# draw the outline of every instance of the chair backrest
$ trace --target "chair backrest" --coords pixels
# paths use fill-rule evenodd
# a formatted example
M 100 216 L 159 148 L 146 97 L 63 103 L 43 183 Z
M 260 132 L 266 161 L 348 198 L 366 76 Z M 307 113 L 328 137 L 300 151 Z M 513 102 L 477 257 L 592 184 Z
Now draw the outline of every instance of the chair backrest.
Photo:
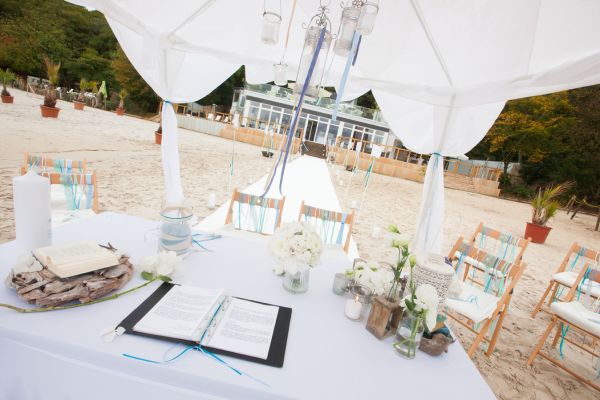
M 87 170 L 87 164 L 85 160 L 80 161 L 68 159 L 55 159 L 41 155 L 32 155 L 28 153 L 24 153 L 24 164 L 21 168 L 21 174 L 24 174 L 32 168 L 37 172 L 57 172 L 61 173 L 84 172 Z
M 600 264 L 600 251 L 593 250 L 580 245 L 576 242 L 574 242 L 563 259 L 556 272 L 561 272 L 570 271 L 579 272 L 586 263 L 590 263 L 592 265 L 596 265 Z
M 280 199 L 263 197 L 258 195 L 246 194 L 234 189 L 227 214 L 225 225 L 229 224 L 233 222 L 234 228 L 264 234 L 271 234 L 281 225 L 281 221 L 285 200 L 285 196 Z
M 481 221 L 469 241 L 480 249 L 491 252 L 493 248 L 497 258 L 506 259 L 511 263 L 518 263 L 522 261 L 525 252 L 531 240 L 530 238 L 525 239 L 520 237 L 505 233 L 485 225 Z M 488 242 L 488 238 L 495 240 L 492 247 L 489 242 Z
M 97 179 L 95 171 L 86 171 L 88 172 L 75 173 L 43 172 L 39 174 L 49 178 L 51 185 L 62 185 L 65 190 L 65 195 L 68 209 L 76 210 L 91 209 L 96 213 L 99 213 L 99 208 L 97 184 Z
M 499 296 L 505 292 L 506 288 L 506 282 L 512 280 L 515 276 L 514 270 L 518 271 L 522 268 L 523 260 L 515 261 L 511 261 L 505 258 L 499 258 L 485 249 L 481 249 L 470 241 L 466 241 L 460 236 L 449 254 L 449 259 L 453 259 L 457 251 L 461 253 L 454 268 L 460 279 L 469 280 L 478 285 L 483 287 L 486 292 L 495 294 Z M 475 261 L 487 266 L 486 270 L 482 274 L 475 268 L 471 268 L 472 273 L 467 275 L 463 274 L 463 268 L 466 257 L 469 257 Z
M 591 289 L 591 285 L 600 285 L 600 271 L 587 261 L 584 266 L 580 271 L 574 284 L 573 284 L 565 298 L 565 301 L 569 302 L 574 301 L 581 301 L 583 297 L 588 304 L 584 304 L 593 311 L 600 314 L 600 298 L 595 299 L 595 301 L 590 297 Z M 589 284 L 590 288 L 584 288 Z
M 333 211 L 306 205 L 303 200 L 301 206 L 297 221 L 306 221 L 315 226 L 317 232 L 325 244 L 334 244 L 341 245 L 346 253 L 348 252 L 354 220 L 355 220 L 354 210 L 349 213 Z

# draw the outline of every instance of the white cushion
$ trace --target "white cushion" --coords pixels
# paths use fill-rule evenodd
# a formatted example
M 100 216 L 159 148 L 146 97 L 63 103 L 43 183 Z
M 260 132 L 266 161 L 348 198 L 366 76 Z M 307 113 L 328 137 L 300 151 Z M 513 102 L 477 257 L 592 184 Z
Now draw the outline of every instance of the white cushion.
M 557 315 L 566 321 L 586 330 L 596 336 L 600 337 L 600 314 L 592 312 L 584 307 L 584 305 L 577 301 L 570 302 L 553 302 L 550 309 Z
M 460 287 L 461 291 L 459 296 L 447 298 L 446 305 L 449 309 L 468 318 L 475 323 L 478 323 L 488 318 L 492 315 L 498 304 L 499 298 L 490 293 L 486 293 L 479 288 L 465 283 L 466 282 L 460 282 Z
M 553 280 L 567 287 L 571 288 L 575 282 L 578 276 L 578 273 L 571 271 L 564 271 L 553 275 Z M 596 297 L 596 298 L 600 297 L 600 283 L 596 282 L 592 282 L 591 292 L 591 296 Z M 585 279 L 581 287 L 581 291 L 586 294 L 588 289 L 589 284 L 587 279 Z

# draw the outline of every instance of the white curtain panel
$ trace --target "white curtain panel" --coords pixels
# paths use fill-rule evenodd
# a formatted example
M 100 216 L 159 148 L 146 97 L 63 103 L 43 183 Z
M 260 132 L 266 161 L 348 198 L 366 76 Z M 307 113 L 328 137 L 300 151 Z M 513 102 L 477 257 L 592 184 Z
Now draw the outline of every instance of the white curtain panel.
M 467 152 L 481 140 L 508 100 L 600 83 L 600 2 L 595 0 L 380 0 L 375 29 L 362 39 L 356 65 L 352 69 L 343 100 L 358 96 L 371 89 L 395 135 L 412 151 L 454 156 Z M 162 98 L 176 103 L 194 101 L 204 97 L 242 65 L 246 66 L 246 78 L 251 84 L 273 81 L 272 65 L 280 61 L 284 52 L 285 35 L 290 19 L 292 1 L 282 1 L 280 40 L 276 46 L 267 46 L 260 41 L 263 0 L 207 0 L 196 2 L 181 0 L 70 0 L 104 13 L 122 47 L 139 73 Z M 429 165 L 423 192 L 423 212 L 419 218 L 415 246 L 423 251 L 439 251 L 443 212 L 443 163 L 442 158 L 435 168 Z M 289 65 L 287 79 L 295 80 L 304 37 L 303 26 L 318 9 L 319 0 L 299 0 L 292 23 L 285 62 Z M 163 133 L 167 148 L 163 150 L 167 197 L 182 197 L 176 157 L 176 127 L 169 125 Z M 344 61 L 329 52 L 324 84 L 333 87 L 339 83 Z M 336 33 L 342 10 L 336 2 L 329 4 L 329 15 Z

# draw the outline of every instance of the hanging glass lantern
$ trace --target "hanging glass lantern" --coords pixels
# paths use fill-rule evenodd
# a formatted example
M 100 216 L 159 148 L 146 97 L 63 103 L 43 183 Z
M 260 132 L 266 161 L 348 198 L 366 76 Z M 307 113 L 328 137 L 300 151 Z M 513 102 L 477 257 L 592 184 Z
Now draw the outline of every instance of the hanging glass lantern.
M 335 42 L 333 52 L 338 55 L 346 58 L 351 49 L 353 39 L 358 23 L 359 17 L 361 14 L 361 9 L 354 7 L 346 7 L 343 8 L 339 31 L 338 35 Z
M 294 93 L 298 94 L 302 92 L 311 64 L 314 55 L 317 50 L 317 46 L 322 29 L 325 29 L 323 41 L 318 53 L 317 59 L 311 76 L 309 81 L 305 95 L 316 99 L 319 95 L 320 84 L 324 73 L 326 60 L 332 39 L 331 30 L 330 31 L 331 23 L 326 14 L 328 10 L 326 5 L 321 4 L 319 8 L 319 14 L 312 17 L 305 34 L 305 38 L 301 58 L 299 63 L 298 72 L 294 89 Z
M 378 13 L 379 9 L 377 2 L 369 1 L 364 1 L 360 9 L 360 14 L 357 25 L 356 30 L 358 32 L 362 35 L 367 35 L 371 33 L 374 27 L 376 17 Z
M 264 11 L 262 17 L 262 25 L 261 38 L 262 42 L 269 45 L 273 45 L 277 44 L 279 36 L 279 32 L 282 19 L 281 16 L 281 1 L 279 4 L 279 10 L 276 10 L 275 7 L 268 6 L 268 0 L 265 0 L 264 5 Z
M 281 63 L 273 65 L 274 69 L 274 83 L 277 85 L 282 86 L 286 86 L 288 81 L 287 80 L 287 64 Z

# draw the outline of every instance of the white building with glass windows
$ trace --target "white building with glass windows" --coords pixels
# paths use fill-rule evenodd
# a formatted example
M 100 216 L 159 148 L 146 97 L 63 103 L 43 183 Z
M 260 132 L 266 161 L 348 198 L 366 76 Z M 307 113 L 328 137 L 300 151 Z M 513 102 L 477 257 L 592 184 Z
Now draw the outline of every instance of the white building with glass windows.
M 379 111 L 358 106 L 351 102 L 341 103 L 338 112 L 337 122 L 330 119 L 336 101 L 326 98 L 305 101 L 295 135 L 302 134 L 304 140 L 330 145 L 335 145 L 337 137 L 353 138 L 364 141 L 363 152 L 371 153 L 371 144 L 395 145 L 395 138 Z M 259 129 L 270 129 L 279 134 L 286 134 L 286 129 L 291 123 L 293 103 L 292 90 L 285 88 L 267 84 L 249 85 L 235 90 L 232 107 L 230 113 L 239 113 L 242 126 Z

